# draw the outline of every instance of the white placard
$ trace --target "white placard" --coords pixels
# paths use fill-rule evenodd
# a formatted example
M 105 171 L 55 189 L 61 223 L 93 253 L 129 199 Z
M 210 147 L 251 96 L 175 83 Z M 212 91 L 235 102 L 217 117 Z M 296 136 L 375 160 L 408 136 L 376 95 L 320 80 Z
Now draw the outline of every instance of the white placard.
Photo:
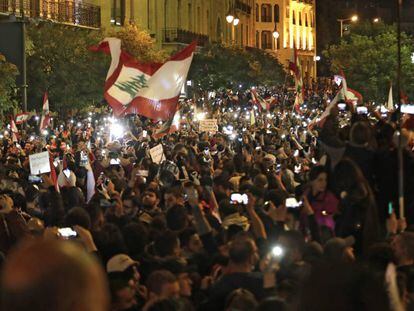
M 199 131 L 202 132 L 217 132 L 218 130 L 217 119 L 207 119 L 203 120 L 200 120 L 199 127 Z
M 157 164 L 160 164 L 165 158 L 163 150 L 162 144 L 158 144 L 158 145 L 154 147 L 149 150 L 152 161 Z
M 37 175 L 51 172 L 50 164 L 49 159 L 49 153 L 50 152 L 46 151 L 45 152 L 29 155 L 30 169 L 32 175 Z

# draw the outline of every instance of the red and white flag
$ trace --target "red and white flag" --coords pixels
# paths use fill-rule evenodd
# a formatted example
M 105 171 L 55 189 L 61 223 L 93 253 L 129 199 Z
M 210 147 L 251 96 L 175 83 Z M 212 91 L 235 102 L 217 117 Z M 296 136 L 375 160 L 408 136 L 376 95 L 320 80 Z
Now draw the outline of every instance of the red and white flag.
M 346 79 L 342 71 L 340 75 L 335 75 L 334 80 L 340 87 L 336 95 L 332 100 L 327 106 L 325 110 L 321 115 L 310 122 L 308 126 L 309 129 L 313 129 L 316 126 L 323 127 L 327 116 L 329 115 L 333 107 L 334 107 L 340 102 L 344 102 L 348 104 L 348 105 L 352 105 L 358 102 L 362 102 L 362 95 L 358 92 L 352 89 L 348 88 Z
M 22 114 L 17 114 L 15 118 L 15 123 L 17 124 L 21 124 L 27 121 L 29 117 L 29 113 L 20 113 Z
M 168 134 L 171 134 L 180 130 L 181 122 L 181 117 L 179 111 L 177 111 L 174 116 L 164 123 L 159 129 L 155 130 L 154 134 L 152 136 L 157 139 L 162 137 Z
M 12 135 L 12 140 L 13 142 L 17 142 L 18 140 L 18 130 L 14 120 L 12 118 L 10 124 L 10 128 Z
M 40 131 L 44 130 L 46 128 L 50 125 L 50 119 L 49 103 L 48 96 L 47 92 L 45 92 L 43 101 L 42 114 L 41 120 L 40 123 Z
M 252 102 L 257 106 L 259 111 L 266 110 L 268 110 L 269 106 L 268 102 L 267 102 L 258 94 L 256 89 L 254 88 L 251 89 Z
M 169 59 L 164 63 L 152 63 L 144 64 L 137 61 L 121 50 L 121 43 L 120 39 L 114 38 L 106 38 L 99 46 L 90 48 L 93 51 L 102 51 L 107 54 L 111 54 L 112 61 L 106 79 L 104 97 L 112 108 L 115 116 L 123 116 L 129 114 L 139 114 L 155 120 L 168 120 L 173 117 L 177 107 L 181 90 L 186 80 L 196 46 L 196 42 L 192 43 Z

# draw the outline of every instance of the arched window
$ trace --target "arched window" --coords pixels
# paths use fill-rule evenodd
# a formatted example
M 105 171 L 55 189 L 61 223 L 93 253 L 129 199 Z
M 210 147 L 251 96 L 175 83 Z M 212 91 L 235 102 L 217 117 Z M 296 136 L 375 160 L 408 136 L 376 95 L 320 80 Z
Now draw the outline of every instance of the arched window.
M 256 22 L 259 22 L 259 6 L 256 2 L 255 8 L 256 12 Z
M 259 43 L 260 36 L 259 31 L 256 31 L 256 48 L 260 48 L 259 44 L 260 42 Z
M 302 26 L 302 12 L 299 12 L 298 16 L 299 18 L 299 25 Z
M 275 4 L 277 5 L 274 5 L 274 22 L 279 22 L 279 13 L 280 15 L 279 5 Z
M 261 9 L 261 22 L 272 22 L 271 9 L 271 5 L 269 4 L 262 4 Z
M 123 26 L 125 21 L 125 0 L 112 0 L 111 3 L 111 24 L 114 25 L 119 26 Z
M 292 12 L 292 24 L 296 24 L 296 17 L 294 9 Z

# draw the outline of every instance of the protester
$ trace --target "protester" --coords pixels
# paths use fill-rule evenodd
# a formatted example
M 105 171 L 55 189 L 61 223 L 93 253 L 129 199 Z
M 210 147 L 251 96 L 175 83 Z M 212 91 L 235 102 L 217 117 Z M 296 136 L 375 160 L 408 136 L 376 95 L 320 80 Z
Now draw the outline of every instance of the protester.
M 398 297 L 408 309 L 413 306 L 412 270 L 413 262 L 410 227 L 414 213 L 411 172 L 413 152 L 408 142 L 404 150 L 406 177 L 405 199 L 407 220 L 399 216 L 397 189 L 397 155 L 394 141 L 395 124 L 391 115 L 358 115 L 353 109 L 339 110 L 335 104 L 325 119 L 317 121 L 335 90 L 325 85 L 319 93 L 309 89 L 307 101 L 298 109 L 293 110 L 294 95 L 281 88 L 256 88 L 258 93 L 270 100 L 266 109 L 253 100 L 249 91 L 235 94 L 225 90 L 201 101 L 183 100 L 171 128 L 143 117 L 130 115 L 118 120 L 104 109 L 73 115 L 70 120 L 54 118 L 53 123 L 39 134 L 35 118 L 29 119 L 16 140 L 7 130 L 0 141 L 0 250 L 3 254 L 2 303 L 6 310 L 72 310 L 248 310 L 390 310 L 396 295 L 387 295 L 384 289 L 390 278 L 398 284 Z M 31 169 L 34 163 L 29 156 L 47 151 L 50 172 L 39 174 Z M 203 119 L 216 119 L 216 131 L 203 131 Z M 397 266 L 395 275 L 387 273 L 394 262 Z

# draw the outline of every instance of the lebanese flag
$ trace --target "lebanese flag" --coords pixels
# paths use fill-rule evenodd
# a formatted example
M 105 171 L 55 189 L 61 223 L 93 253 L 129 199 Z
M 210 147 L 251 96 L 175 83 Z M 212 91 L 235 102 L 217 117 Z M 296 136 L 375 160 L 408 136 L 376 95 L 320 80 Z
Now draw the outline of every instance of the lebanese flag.
M 12 135 L 12 140 L 13 142 L 17 142 L 18 140 L 18 130 L 14 120 L 12 119 L 11 118 L 10 127 Z
M 49 103 L 48 96 L 47 92 L 45 92 L 43 101 L 42 114 L 41 120 L 40 123 L 40 131 L 41 131 L 46 128 L 50 125 L 50 118 Z
M 15 123 L 17 124 L 21 124 L 27 121 L 29 117 L 29 113 L 20 113 L 22 114 L 17 114 L 15 118 Z
M 255 88 L 252 88 L 251 90 L 252 102 L 257 106 L 259 111 L 266 110 L 270 109 L 269 108 L 269 106 L 268 102 L 263 99 L 257 92 Z
M 300 105 L 303 104 L 304 100 L 304 92 L 302 76 L 301 71 L 302 71 L 296 47 L 294 47 L 294 51 L 293 58 L 294 59 L 289 62 L 289 68 L 293 74 L 294 75 L 296 96 L 295 97 L 294 108 L 297 113 L 300 113 Z
M 349 105 L 358 102 L 362 102 L 362 95 L 358 92 L 352 89 L 348 88 L 346 79 L 343 73 L 339 75 L 334 76 L 335 82 L 341 81 L 341 86 L 338 92 L 332 101 L 328 105 L 322 115 L 316 118 L 309 123 L 308 128 L 312 129 L 316 126 L 323 128 L 326 118 L 330 113 L 333 107 L 335 107 L 339 102 L 343 101 Z
M 91 50 L 96 51 L 102 51 L 107 54 L 111 54 L 112 61 L 106 79 L 104 97 L 113 109 L 114 115 L 118 117 L 130 114 L 139 114 L 154 120 L 168 120 L 173 117 L 177 107 L 181 90 L 185 82 L 192 60 L 196 46 L 196 42 L 192 43 L 169 59 L 164 63 L 150 63 L 146 64 L 138 62 L 126 53 L 121 50 L 121 40 L 116 38 L 107 38 L 97 47 L 92 47 Z
M 157 139 L 158 139 L 168 134 L 171 134 L 180 130 L 181 118 L 179 111 L 177 111 L 174 116 L 175 117 L 171 118 L 164 123 L 161 128 L 157 129 L 152 136 Z

